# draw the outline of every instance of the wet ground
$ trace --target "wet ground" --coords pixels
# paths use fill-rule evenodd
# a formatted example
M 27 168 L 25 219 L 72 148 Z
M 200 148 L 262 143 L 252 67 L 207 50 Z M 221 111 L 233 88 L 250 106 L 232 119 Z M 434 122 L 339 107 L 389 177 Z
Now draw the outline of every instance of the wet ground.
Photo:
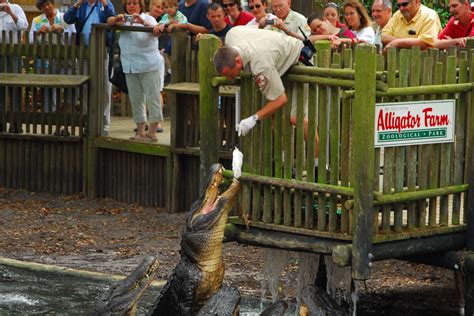
M 21 190 L 8 190 L 0 188 L 0 256 L 15 259 L 108 273 L 126 275 L 137 266 L 145 255 L 156 255 L 161 264 L 157 278 L 166 279 L 179 259 L 179 245 L 181 230 L 186 214 L 168 214 L 164 210 L 120 203 L 109 199 L 88 200 L 79 195 L 73 196 L 61 196 L 44 193 L 33 193 Z M 372 278 L 361 287 L 361 295 L 359 307 L 361 315 L 458 315 L 459 310 L 452 271 L 402 261 L 391 260 L 374 263 Z M 244 295 L 256 297 L 260 297 L 265 250 L 235 243 L 224 244 L 223 254 L 226 267 L 225 283 L 239 288 Z M 298 256 L 293 254 L 281 275 L 280 297 L 294 297 L 298 263 Z

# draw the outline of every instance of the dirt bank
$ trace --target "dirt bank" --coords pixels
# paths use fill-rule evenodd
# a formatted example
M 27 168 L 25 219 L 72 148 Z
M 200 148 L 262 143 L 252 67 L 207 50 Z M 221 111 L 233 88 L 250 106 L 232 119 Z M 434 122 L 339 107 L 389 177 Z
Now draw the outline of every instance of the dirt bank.
M 120 203 L 109 199 L 88 200 L 79 195 L 71 196 L 61 196 L 42 193 L 33 193 L 21 190 L 8 190 L 0 188 L 0 256 L 14 259 L 51 264 L 94 271 L 126 275 L 141 262 L 144 255 L 156 255 L 161 263 L 158 278 L 166 279 L 179 259 L 179 246 L 181 230 L 186 214 L 167 214 L 164 210 Z M 365 307 L 362 314 L 404 315 L 456 315 L 457 307 L 452 271 L 399 261 L 390 260 L 374 264 L 373 276 L 362 289 L 361 302 Z M 260 285 L 262 281 L 264 250 L 250 246 L 229 243 L 224 245 L 224 259 L 226 266 L 225 283 L 239 288 L 243 294 L 260 296 Z M 298 257 L 294 256 L 285 269 L 286 274 L 281 276 L 282 281 L 289 280 L 290 284 L 295 283 Z M 285 285 L 281 285 L 281 295 L 286 294 Z

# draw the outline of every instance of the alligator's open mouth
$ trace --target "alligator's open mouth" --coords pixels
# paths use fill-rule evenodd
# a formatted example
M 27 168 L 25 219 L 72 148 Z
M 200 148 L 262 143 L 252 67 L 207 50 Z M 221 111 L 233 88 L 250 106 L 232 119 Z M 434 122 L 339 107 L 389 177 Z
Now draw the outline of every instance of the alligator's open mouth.
M 227 209 L 226 205 L 233 205 L 234 199 L 237 195 L 239 187 L 238 181 L 234 179 L 232 183 L 226 191 L 222 191 L 225 189 L 224 181 L 224 170 L 223 166 L 219 164 L 216 164 L 211 167 L 210 175 L 208 179 L 206 188 L 203 194 L 202 193 L 199 205 L 194 211 L 192 221 L 199 215 L 204 216 L 212 213 L 217 210 Z M 222 201 L 222 205 L 218 205 L 220 201 Z
M 217 204 L 221 196 L 221 193 L 223 181 L 223 176 L 224 168 L 221 166 L 217 169 L 211 177 L 210 182 L 206 190 L 204 197 L 203 205 L 200 211 L 201 214 L 207 214 L 211 212 L 216 209 Z

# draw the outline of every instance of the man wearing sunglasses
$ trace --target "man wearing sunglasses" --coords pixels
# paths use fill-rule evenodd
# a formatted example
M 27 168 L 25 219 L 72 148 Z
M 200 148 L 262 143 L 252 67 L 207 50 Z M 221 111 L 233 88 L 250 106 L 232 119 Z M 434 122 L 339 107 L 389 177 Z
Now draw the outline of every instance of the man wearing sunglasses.
M 439 35 L 435 47 L 440 48 L 446 48 L 450 46 L 465 46 L 467 37 L 474 37 L 474 13 L 472 13 L 469 1 L 465 0 L 449 0 L 451 18 L 445 27 Z
M 397 47 L 408 48 L 414 46 L 420 46 L 424 48 L 433 46 L 441 29 L 440 19 L 435 11 L 421 4 L 421 0 L 397 0 L 397 5 L 399 9 L 389 21 L 382 31 L 382 42 L 386 49 L 390 47 Z

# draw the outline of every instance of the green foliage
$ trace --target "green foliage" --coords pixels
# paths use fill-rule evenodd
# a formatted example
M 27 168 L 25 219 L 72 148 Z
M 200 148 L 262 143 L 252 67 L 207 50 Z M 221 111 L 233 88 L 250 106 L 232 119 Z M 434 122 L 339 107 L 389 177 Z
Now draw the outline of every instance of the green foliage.
M 444 28 L 450 18 L 450 15 L 449 8 L 446 7 L 442 7 L 434 4 L 428 4 L 426 5 L 436 11 L 440 19 L 441 23 L 441 27 Z

